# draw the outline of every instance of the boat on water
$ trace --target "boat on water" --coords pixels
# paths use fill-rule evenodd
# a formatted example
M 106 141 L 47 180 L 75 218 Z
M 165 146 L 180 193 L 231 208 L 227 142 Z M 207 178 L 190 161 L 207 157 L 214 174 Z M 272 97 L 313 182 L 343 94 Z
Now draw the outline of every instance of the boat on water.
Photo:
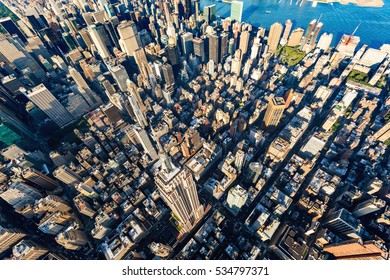
M 271 14 L 271 10 L 266 10 L 265 13 L 270 14 Z
M 312 7 L 316 7 L 318 3 L 319 2 L 313 1 L 312 6 Z

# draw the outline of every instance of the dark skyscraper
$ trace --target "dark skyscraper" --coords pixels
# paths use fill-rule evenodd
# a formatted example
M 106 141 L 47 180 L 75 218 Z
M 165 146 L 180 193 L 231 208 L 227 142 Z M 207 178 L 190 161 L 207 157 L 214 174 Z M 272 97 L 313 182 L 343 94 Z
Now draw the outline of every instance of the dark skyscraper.
M 162 70 L 164 79 L 167 84 L 172 85 L 175 83 L 175 79 L 172 67 L 170 64 L 167 63 L 162 66 Z
M 228 33 L 226 32 L 225 32 L 220 35 L 221 47 L 221 53 L 220 55 L 221 59 L 228 53 L 229 39 Z
M 178 46 L 176 45 L 171 44 L 169 45 L 168 45 L 166 50 L 167 52 L 168 59 L 171 63 L 173 66 L 179 64 L 179 53 Z
M 26 38 L 16 25 L 11 19 L 10 17 L 8 17 L 0 19 L 0 24 L 7 32 L 9 34 L 12 36 L 17 35 L 24 43 L 28 42 Z
M 216 6 L 214 3 L 213 5 L 207 6 L 204 7 L 203 15 L 205 20 L 208 24 L 214 21 L 216 17 Z
M 220 39 L 217 33 L 213 33 L 208 35 L 209 41 L 209 60 L 213 60 L 215 64 L 218 64 L 220 61 L 220 54 L 219 56 L 220 50 Z
M 202 63 L 204 63 L 206 59 L 205 50 L 205 43 L 203 39 L 201 38 L 194 38 L 192 39 L 193 43 L 193 47 L 194 55 L 195 55 L 199 57 Z

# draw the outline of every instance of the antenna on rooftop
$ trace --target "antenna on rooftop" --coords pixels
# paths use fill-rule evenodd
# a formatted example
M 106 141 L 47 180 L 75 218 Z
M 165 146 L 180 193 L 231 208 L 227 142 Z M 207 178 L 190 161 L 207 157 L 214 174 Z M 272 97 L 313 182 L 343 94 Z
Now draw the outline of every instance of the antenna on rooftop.
M 352 39 L 352 38 L 360 26 L 361 24 L 361 22 L 359 22 L 359 23 L 355 29 L 352 33 L 351 36 L 350 34 L 346 42 L 346 45 L 348 45 Z
M 317 25 L 319 23 L 321 19 L 323 14 L 321 12 L 320 16 L 317 21 Z

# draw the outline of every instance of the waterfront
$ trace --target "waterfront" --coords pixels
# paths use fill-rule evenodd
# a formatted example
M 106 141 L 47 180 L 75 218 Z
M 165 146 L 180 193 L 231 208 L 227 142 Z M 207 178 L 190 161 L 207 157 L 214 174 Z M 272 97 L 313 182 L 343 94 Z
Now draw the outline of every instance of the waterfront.
M 293 28 L 299 27 L 306 28 L 308 24 L 312 19 L 317 18 L 322 14 L 321 20 L 324 24 L 322 32 L 333 33 L 334 36 L 332 45 L 336 45 L 343 33 L 351 33 L 361 21 L 361 25 L 356 34 L 361 37 L 361 42 L 377 48 L 384 43 L 390 43 L 390 34 L 388 31 L 390 27 L 390 0 L 384 0 L 385 5 L 379 8 L 371 7 L 360 7 L 352 4 L 346 5 L 342 5 L 337 3 L 331 4 L 318 3 L 316 7 L 312 7 L 312 2 L 304 2 L 301 6 L 296 4 L 296 0 L 261 0 L 244 0 L 243 21 L 250 23 L 256 26 L 263 26 L 268 28 L 275 22 L 284 23 L 287 19 L 291 19 L 293 23 Z M 203 6 L 207 5 L 216 4 L 217 8 L 217 14 L 222 17 L 226 17 L 230 16 L 230 4 L 211 0 L 201 0 L 200 3 L 203 11 Z

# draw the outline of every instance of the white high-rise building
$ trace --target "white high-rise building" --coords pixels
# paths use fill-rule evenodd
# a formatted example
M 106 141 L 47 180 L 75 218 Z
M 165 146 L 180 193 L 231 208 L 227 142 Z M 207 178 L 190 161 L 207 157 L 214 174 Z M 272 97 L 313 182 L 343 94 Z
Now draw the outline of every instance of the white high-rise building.
M 233 20 L 237 20 L 235 21 L 240 22 L 242 21 L 243 7 L 243 1 L 232 1 L 231 4 L 231 11 L 230 18 Z
M 238 172 L 241 172 L 242 169 L 245 164 L 245 152 L 239 149 L 240 150 L 237 150 L 235 157 L 235 165 Z
M 124 128 L 124 130 L 131 141 L 135 144 L 141 144 L 145 152 L 149 155 L 152 160 L 153 161 L 157 160 L 158 156 L 156 151 L 146 131 L 142 128 L 138 126 L 134 125 L 130 125 Z
M 32 89 L 27 95 L 27 97 L 61 128 L 73 122 L 74 118 L 46 87 L 42 83 Z
M 232 61 L 231 72 L 237 75 L 238 76 L 240 76 L 241 71 L 242 57 L 242 51 L 239 49 L 237 49 L 235 53 L 234 57 Z
M 289 19 L 287 20 L 286 20 L 285 24 L 285 28 L 281 39 L 280 44 L 283 46 L 287 44 L 288 38 L 291 32 L 292 27 L 292 23 L 290 19 Z
M 246 190 L 244 189 L 239 185 L 238 185 L 233 188 L 230 189 L 227 198 L 227 204 L 230 209 L 235 213 L 238 213 L 241 208 L 245 203 L 248 198 L 248 194 Z
M 121 65 L 116 65 L 114 66 L 109 68 L 109 69 L 117 84 L 120 90 L 123 92 L 127 91 L 127 81 L 129 78 L 129 77 L 125 68 Z
M 135 23 L 131 21 L 124 21 L 119 24 L 117 28 L 120 37 L 119 42 L 119 43 L 121 50 L 129 56 L 134 56 L 134 52 L 138 49 L 142 47 L 142 44 L 138 33 L 137 28 Z
M 282 34 L 283 29 L 283 25 L 277 22 L 272 25 L 271 26 L 270 31 L 268 37 L 267 44 L 269 48 L 268 51 L 274 54 L 276 51 L 278 47 L 279 42 Z
M 64 20 L 64 17 L 62 11 L 62 3 L 58 1 L 53 0 L 49 0 L 50 5 L 52 9 L 52 10 L 57 17 L 62 21 Z
M 131 93 L 130 93 L 128 97 L 129 102 L 136 119 L 139 125 L 143 128 L 144 128 L 149 125 L 145 117 L 138 104 L 136 97 Z
M 174 165 L 168 155 L 162 151 L 160 151 L 160 160 L 161 166 L 160 170 L 156 170 L 155 181 L 157 186 L 164 201 L 173 212 L 173 216 L 176 220 L 178 224 L 178 229 L 182 232 L 190 232 L 197 223 L 204 215 L 204 207 L 200 204 L 195 182 L 191 172 L 187 169 L 182 167 L 178 167 Z
M 69 72 L 71 76 L 77 85 L 78 89 L 78 93 L 83 97 L 90 107 L 96 107 L 96 106 L 101 104 L 102 102 L 99 96 L 97 96 L 95 92 L 93 92 L 82 76 L 75 68 L 71 67 L 69 67 Z
M 193 34 L 190 32 L 185 32 L 181 37 L 182 41 L 182 45 L 183 53 L 187 56 L 189 56 L 193 51 L 193 41 L 192 43 L 193 38 Z
M 256 59 L 258 55 L 261 50 L 262 44 L 260 43 L 254 43 L 251 48 L 251 52 L 250 57 L 252 59 Z
M 333 34 L 323 33 L 325 34 L 322 34 L 318 42 L 317 47 L 318 48 L 322 50 L 327 51 L 329 49 L 333 39 Z
M 59 167 L 53 171 L 53 176 L 62 182 L 68 185 L 73 185 L 82 181 L 82 179 L 79 175 L 69 168 L 66 166 L 64 165 Z
M 38 78 L 42 78 L 46 77 L 46 73 L 26 50 L 20 45 L 18 41 L 11 37 L 0 34 L 0 54 L 12 67 L 16 67 L 21 72 L 25 69 L 30 69 L 33 74 Z
M 98 52 L 102 59 L 106 59 L 110 57 L 110 54 L 106 45 L 100 35 L 97 29 L 96 30 L 96 25 L 89 25 L 88 27 L 88 31 L 91 38 Z

